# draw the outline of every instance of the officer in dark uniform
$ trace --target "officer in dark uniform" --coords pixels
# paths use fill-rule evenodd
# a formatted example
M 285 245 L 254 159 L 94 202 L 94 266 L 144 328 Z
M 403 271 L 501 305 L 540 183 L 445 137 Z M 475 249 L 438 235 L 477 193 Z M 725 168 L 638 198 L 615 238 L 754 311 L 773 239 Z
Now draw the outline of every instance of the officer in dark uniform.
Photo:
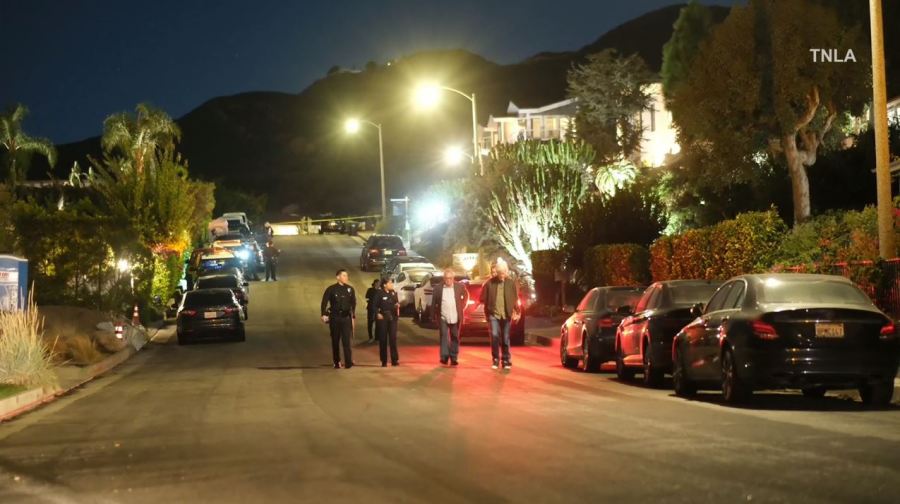
M 375 337 L 376 311 L 376 305 L 377 295 L 380 291 L 381 281 L 377 279 L 372 282 L 371 288 L 367 289 L 365 296 L 367 303 L 367 326 L 369 342 L 373 342 Z
M 382 281 L 382 287 L 376 295 L 376 322 L 382 368 L 387 366 L 387 349 L 390 344 L 391 366 L 399 366 L 399 358 L 397 346 L 397 335 L 399 312 L 399 303 L 397 294 L 394 288 L 394 281 L 390 277 Z
M 353 287 L 348 284 L 349 275 L 346 269 L 339 269 L 336 274 L 337 283 L 330 286 L 324 292 L 321 305 L 321 315 L 323 323 L 328 323 L 331 336 L 334 368 L 338 370 L 341 366 L 340 353 L 340 346 L 343 346 L 345 370 L 353 367 L 351 343 L 352 336 L 355 326 L 356 295 Z

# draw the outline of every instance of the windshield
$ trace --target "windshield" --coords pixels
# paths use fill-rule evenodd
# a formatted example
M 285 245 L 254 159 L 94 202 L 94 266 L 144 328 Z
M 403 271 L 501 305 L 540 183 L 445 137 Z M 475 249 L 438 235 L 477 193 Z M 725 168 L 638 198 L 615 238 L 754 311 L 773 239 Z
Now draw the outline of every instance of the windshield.
M 707 284 L 678 284 L 669 286 L 669 296 L 673 306 L 691 306 L 700 303 L 706 303 L 715 292 L 720 285 L 719 283 L 709 283 Z
M 371 247 L 375 248 L 398 249 L 403 248 L 402 240 L 398 237 L 392 236 L 375 237 Z
M 230 292 L 226 291 L 190 291 L 185 295 L 184 308 L 196 308 L 200 307 L 226 305 L 233 304 L 234 298 Z
M 232 276 L 222 276 L 220 277 L 199 278 L 198 283 L 198 288 L 202 289 L 215 288 L 234 288 L 238 286 L 238 282 L 236 278 Z
M 203 259 L 200 265 L 200 269 L 209 270 L 217 270 L 227 268 L 239 268 L 241 264 L 237 258 L 222 258 L 218 259 Z
M 769 278 L 762 282 L 759 293 L 759 301 L 763 303 L 780 304 L 847 304 L 871 306 L 871 301 L 861 290 L 854 285 L 847 283 L 830 280 L 793 280 L 785 281 L 774 278 Z
M 422 282 L 427 275 L 431 272 L 427 270 L 413 270 L 406 272 L 410 280 L 415 283 Z

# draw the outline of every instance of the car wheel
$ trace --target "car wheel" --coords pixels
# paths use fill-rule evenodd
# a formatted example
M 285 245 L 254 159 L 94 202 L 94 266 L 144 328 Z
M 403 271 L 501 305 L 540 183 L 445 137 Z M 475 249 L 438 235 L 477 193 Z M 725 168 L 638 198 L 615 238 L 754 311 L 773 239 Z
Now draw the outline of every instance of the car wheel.
M 664 373 L 653 361 L 652 350 L 651 352 L 649 342 L 645 341 L 642 352 L 643 372 L 643 382 L 645 386 L 652 388 L 661 388 L 664 378 Z
M 177 333 L 177 344 L 180 345 L 187 345 L 189 342 L 187 336 L 181 333 Z
M 569 369 L 573 369 L 577 366 L 578 360 L 568 355 L 568 346 L 567 335 L 563 334 L 560 341 L 560 357 L 562 366 Z
M 680 350 L 676 349 L 673 365 L 673 388 L 676 395 L 683 397 L 691 397 L 696 395 L 697 389 L 696 385 L 691 381 L 687 375 L 686 368 L 684 364 L 683 357 Z
M 633 380 L 634 376 L 634 370 L 626 366 L 624 360 L 624 355 L 620 345 L 617 345 L 616 360 L 616 375 L 619 380 L 628 381 Z
M 824 397 L 827 391 L 825 387 L 813 387 L 803 388 L 802 391 L 803 396 L 809 398 L 816 398 L 816 399 Z
M 737 366 L 732 349 L 728 348 L 724 351 L 722 358 L 722 388 L 723 396 L 726 402 L 734 404 L 746 401 L 752 395 L 752 391 L 747 383 L 742 380 L 738 375 Z
M 246 328 L 242 327 L 236 331 L 234 337 L 234 341 L 239 342 L 244 342 L 246 338 L 245 331 L 245 329 Z
M 243 309 L 244 314 L 244 318 L 246 321 L 249 317 L 248 312 L 249 308 L 248 306 L 244 306 Z
M 859 387 L 859 393 L 863 404 L 867 406 L 882 408 L 889 405 L 893 396 L 894 390 L 894 384 L 893 380 L 883 382 L 874 384 L 866 384 Z
M 600 367 L 599 357 L 595 353 L 591 352 L 591 342 L 586 333 L 583 337 L 582 348 L 582 368 L 584 372 L 595 373 L 599 371 Z

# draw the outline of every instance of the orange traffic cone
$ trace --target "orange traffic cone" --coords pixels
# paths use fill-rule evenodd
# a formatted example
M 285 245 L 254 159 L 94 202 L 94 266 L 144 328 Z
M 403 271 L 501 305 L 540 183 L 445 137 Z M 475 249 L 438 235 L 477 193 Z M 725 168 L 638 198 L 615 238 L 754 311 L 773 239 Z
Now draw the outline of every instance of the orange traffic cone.
M 132 324 L 136 326 L 140 325 L 140 321 L 139 308 L 137 304 L 135 304 L 134 307 L 133 311 Z

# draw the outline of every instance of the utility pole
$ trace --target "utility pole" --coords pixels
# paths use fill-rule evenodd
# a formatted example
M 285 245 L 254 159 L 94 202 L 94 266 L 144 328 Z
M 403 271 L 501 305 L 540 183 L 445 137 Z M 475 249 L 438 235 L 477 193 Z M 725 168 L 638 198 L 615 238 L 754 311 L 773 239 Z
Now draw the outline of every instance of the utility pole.
M 891 190 L 891 179 L 889 165 L 889 146 L 887 116 L 887 106 L 884 49 L 882 10 L 881 0 L 870 0 L 870 12 L 873 88 L 873 121 L 876 155 L 876 176 L 879 253 L 882 260 L 894 257 L 896 253 L 894 230 L 894 211 Z

